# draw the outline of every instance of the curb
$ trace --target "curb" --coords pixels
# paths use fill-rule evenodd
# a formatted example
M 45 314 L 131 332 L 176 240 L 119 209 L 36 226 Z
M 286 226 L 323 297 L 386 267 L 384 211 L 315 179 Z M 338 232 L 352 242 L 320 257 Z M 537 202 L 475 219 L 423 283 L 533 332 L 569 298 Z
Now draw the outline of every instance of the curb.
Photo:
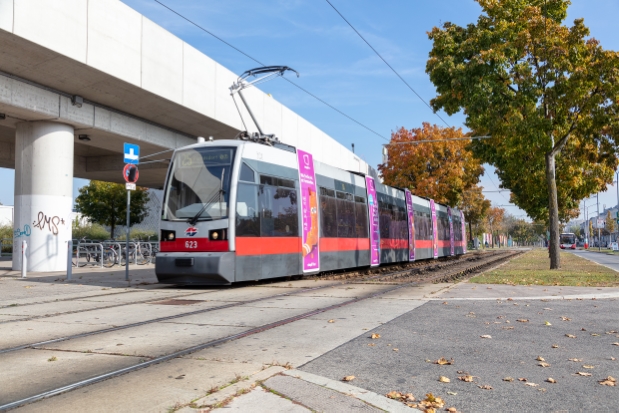
M 282 374 L 303 380 L 310 383 L 317 385 L 354 397 L 380 409 L 390 412 L 397 413 L 402 413 L 421 412 L 420 410 L 408 407 L 400 402 L 390 399 L 386 397 L 370 391 L 338 381 L 333 380 L 299 370 L 292 369 L 283 371 Z

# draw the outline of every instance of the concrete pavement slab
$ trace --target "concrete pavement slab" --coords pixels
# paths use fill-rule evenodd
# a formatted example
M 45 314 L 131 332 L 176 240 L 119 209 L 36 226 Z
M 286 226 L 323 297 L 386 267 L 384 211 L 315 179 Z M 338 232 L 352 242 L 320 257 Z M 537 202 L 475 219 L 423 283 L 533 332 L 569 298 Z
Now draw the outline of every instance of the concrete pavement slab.
M 107 289 L 103 290 L 99 287 L 88 290 L 69 293 L 65 293 L 60 286 L 56 288 L 61 291 L 48 290 L 45 294 L 34 297 L 19 298 L 11 299 L 4 296 L 4 290 L 0 300 L 0 306 L 3 307 L 14 305 L 27 305 L 75 299 L 87 299 L 91 297 L 95 298 L 100 296 L 103 297 L 108 297 L 121 296 L 125 294 L 142 291 L 143 290 Z
M 183 317 L 169 321 L 170 323 L 181 324 L 214 325 L 226 325 L 244 327 L 256 327 L 304 313 L 308 309 L 300 308 L 291 309 L 289 308 L 256 308 L 242 306 L 219 310 L 206 313 Z
M 297 294 L 298 297 L 330 297 L 353 298 L 365 296 L 378 292 L 384 291 L 394 287 L 391 285 L 360 284 L 359 284 L 349 285 L 338 285 L 323 289 Z
M 94 324 L 104 326 L 119 326 L 132 323 L 144 321 L 156 318 L 185 313 L 193 311 L 215 307 L 222 305 L 222 303 L 213 301 L 209 302 L 205 301 L 200 301 L 190 305 L 167 305 L 154 303 L 132 304 L 121 307 L 104 308 L 80 313 L 59 315 L 50 317 L 45 319 L 48 323 L 67 323 Z
M 260 387 L 254 389 L 249 393 L 233 400 L 226 406 L 211 411 L 221 413 L 226 412 L 235 412 L 270 413 L 310 413 L 311 410 L 281 396 L 274 394 Z
M 295 295 L 293 296 L 284 296 L 244 305 L 242 307 L 251 308 L 269 308 L 267 307 L 279 308 L 316 309 L 342 303 L 349 300 L 349 298 L 329 297 L 303 297 Z
M 167 299 L 173 296 L 191 296 L 195 295 L 195 291 L 184 291 L 163 289 L 155 290 L 141 290 L 135 289 L 126 294 L 116 294 L 98 295 L 86 298 L 79 298 L 83 301 L 96 302 L 106 302 L 118 304 L 149 300 Z
M 147 325 L 80 338 L 46 345 L 45 349 L 54 349 L 66 351 L 89 352 L 105 354 L 114 354 L 131 355 L 143 357 L 156 357 L 171 353 L 185 348 L 204 343 L 244 331 L 244 328 L 231 326 L 219 326 L 165 323 L 153 323 Z
M 204 397 L 211 388 L 227 385 L 234 381 L 262 370 L 262 364 L 213 362 L 203 360 L 175 359 L 160 364 L 74 391 L 16 409 L 15 412 L 87 412 L 91 413 L 128 412 L 152 412 L 163 413 L 185 405 L 191 401 Z
M 247 362 L 268 364 L 273 363 L 289 363 L 293 366 L 298 366 L 358 336 L 419 306 L 422 302 L 411 300 L 404 301 L 371 299 L 371 303 L 367 301 L 358 302 L 263 332 L 258 335 L 254 335 L 200 351 L 186 357 L 204 358 L 211 360 L 224 360 L 234 362 Z M 335 323 L 329 323 L 328 319 L 334 319 Z
M 45 318 L 40 320 L 18 321 L 0 324 L 0 349 L 4 349 L 58 338 L 70 335 L 99 330 L 106 327 L 99 325 L 66 323 L 66 324 L 44 322 Z
M 139 362 L 140 358 L 67 352 L 26 349 L 19 351 L 0 355 L 0 404 L 16 401 L 32 395 L 76 382 L 90 377 L 97 373 L 109 371 L 134 365 Z
M 21 316 L 21 318 L 37 317 L 52 316 L 58 314 L 68 313 L 107 307 L 115 304 L 113 303 L 97 301 L 75 300 L 68 301 L 62 301 L 47 303 L 8 307 L 0 308 L 0 314 L 7 315 Z
M 609 376 L 619 376 L 619 347 L 612 344 L 617 341 L 619 300 L 600 300 L 544 301 L 532 299 L 507 301 L 450 301 L 446 304 L 433 300 L 372 331 L 382 336 L 374 341 L 366 336 L 359 337 L 308 363 L 298 369 L 337 380 L 346 375 L 356 375 L 355 385 L 382 394 L 395 390 L 413 393 L 418 399 L 429 392 L 444 399 L 448 407 L 454 406 L 462 412 L 536 411 L 616 411 L 616 387 L 601 386 L 598 382 Z M 442 357 L 454 360 L 453 365 L 439 365 L 432 362 Z M 468 374 L 473 376 L 473 382 L 465 382 L 457 378 Z M 438 382 L 441 375 L 450 378 L 450 383 Z M 540 365 L 539 355 L 549 366 Z M 553 384 L 545 381 L 550 377 L 557 381 Z M 592 376 L 581 376 L 577 372 L 588 373 Z M 503 381 L 510 376 L 514 381 Z M 488 385 L 490 389 L 478 387 Z
M 291 293 L 303 289 L 298 287 L 283 287 L 259 286 L 246 286 L 234 288 L 227 287 L 207 290 L 202 294 L 198 294 L 191 296 L 195 299 L 223 301 L 235 302 L 253 300 L 280 294 Z
M 314 411 L 336 413 L 347 413 L 352 411 L 359 412 L 382 412 L 383 410 L 373 407 L 358 399 L 344 395 L 340 393 L 312 383 L 289 376 L 283 375 L 278 375 L 266 380 L 263 385 L 268 388 L 314 410 Z
M 491 300 L 512 298 L 513 299 L 524 299 L 531 298 L 542 299 L 587 298 L 608 298 L 619 297 L 619 288 L 615 287 L 584 287 L 562 286 L 537 286 L 515 285 L 493 284 L 481 284 L 464 282 L 459 284 L 455 287 L 441 293 L 436 299 L 467 299 L 482 300 L 487 299 Z
M 238 394 L 243 393 L 254 388 L 257 382 L 263 381 L 285 370 L 283 367 L 276 366 L 272 366 L 248 376 L 246 380 L 242 380 L 240 381 L 192 402 L 189 406 L 179 410 L 179 412 L 184 413 L 194 412 L 222 404 Z M 266 402 L 264 406 L 269 405 Z
M 418 299 L 426 299 L 435 297 L 441 294 L 442 292 L 454 287 L 455 283 L 439 283 L 435 284 L 426 284 L 405 286 L 391 292 L 387 292 L 379 297 L 383 299 L 397 299 L 401 300 Z

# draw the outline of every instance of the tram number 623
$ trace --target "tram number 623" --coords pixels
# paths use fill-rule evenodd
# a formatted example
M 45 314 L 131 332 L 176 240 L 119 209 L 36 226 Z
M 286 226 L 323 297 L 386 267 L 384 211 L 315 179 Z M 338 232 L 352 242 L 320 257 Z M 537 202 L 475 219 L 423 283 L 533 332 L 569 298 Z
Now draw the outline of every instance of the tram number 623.
M 198 248 L 198 242 L 196 241 L 185 241 L 185 248 L 190 249 L 194 249 Z

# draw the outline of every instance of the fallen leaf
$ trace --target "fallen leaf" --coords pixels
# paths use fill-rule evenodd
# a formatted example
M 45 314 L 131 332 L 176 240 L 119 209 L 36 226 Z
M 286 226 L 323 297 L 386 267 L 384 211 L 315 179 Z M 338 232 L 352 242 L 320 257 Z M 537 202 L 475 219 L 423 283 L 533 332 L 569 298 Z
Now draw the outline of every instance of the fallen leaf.
M 540 362 L 538 365 L 545 368 L 548 367 L 550 367 L 550 364 L 545 362 Z
M 540 356 L 539 356 L 535 359 L 538 361 L 542 361 L 542 362 L 546 360 L 542 357 Z
M 426 399 L 420 401 L 419 405 L 426 407 L 426 413 L 428 410 L 427 408 L 435 409 L 436 408 L 440 408 L 444 407 L 444 401 L 439 397 L 435 397 L 432 393 L 428 393 L 427 395 L 426 393 Z
M 588 369 L 594 369 L 594 366 L 590 365 L 584 365 L 581 367 Z
M 571 321 L 571 319 L 567 317 L 563 316 L 561 316 L 561 320 L 564 321 Z
M 473 382 L 474 376 L 469 375 L 466 375 L 458 377 L 459 380 L 466 382 Z
M 478 386 L 480 389 L 491 390 L 493 389 L 493 387 L 489 385 L 478 385 Z
M 568 359 L 569 361 L 576 362 L 580 362 L 583 360 L 581 359 L 575 358 L 572 358 Z
M 611 376 L 608 376 L 606 379 L 599 381 L 599 384 L 609 386 L 616 386 L 616 379 Z
M 382 336 L 379 334 L 374 333 L 371 335 L 371 339 L 378 339 Z
M 444 376 L 440 376 L 439 379 L 440 382 L 446 383 L 450 383 L 450 379 Z
M 394 391 L 392 391 L 388 393 L 387 392 L 386 397 L 387 397 L 391 399 L 397 399 L 395 400 L 402 398 L 402 394 L 400 392 Z
M 441 303 L 444 305 L 447 305 L 449 303 L 445 301 L 446 302 Z
M 457 413 L 457 409 L 455 407 L 451 407 L 446 409 L 445 410 L 451 413 Z
M 356 377 L 353 375 L 349 375 L 351 376 L 346 376 L 341 380 L 346 381 L 351 381 L 355 379 Z
M 616 342 L 611 344 L 614 344 L 612 345 L 619 346 L 619 342 Z
M 525 378 L 519 378 L 518 380 L 524 382 L 526 382 L 529 381 Z
M 540 388 L 540 389 L 537 390 L 541 392 L 545 392 L 548 390 L 544 388 Z
M 487 339 L 491 339 L 492 337 L 489 335 L 482 335 L 479 337 Z
M 525 385 L 533 387 L 536 387 L 540 385 L 531 382 L 527 382 L 526 384 L 525 382 Z
M 502 329 L 507 330 L 512 330 L 515 328 L 512 326 L 504 326 L 506 327 L 502 327 Z
M 397 352 L 400 350 L 398 348 L 394 348 L 393 351 Z
M 556 383 L 556 380 L 552 378 L 548 378 L 547 380 L 546 378 L 546 382 L 552 383 Z
M 529 322 L 529 320 L 527 319 L 518 319 L 515 321 L 526 323 L 524 322 Z
M 592 376 L 592 374 L 591 373 L 583 372 L 578 372 L 575 374 L 582 376 Z
M 513 382 L 515 380 L 511 377 L 506 377 L 502 379 L 504 380 L 503 381 L 509 382 Z
M 453 358 L 450 360 L 445 359 L 447 358 L 442 357 L 441 358 L 435 361 L 434 360 L 434 364 L 445 365 L 452 365 L 454 362 Z
M 368 343 L 368 346 L 375 346 L 375 343 Z
M 571 338 L 575 338 L 577 337 L 571 334 L 565 334 L 566 337 Z
M 336 321 L 332 319 L 331 319 L 327 321 L 329 322 L 327 323 L 333 323 Z
M 581 331 L 588 331 L 584 328 L 581 328 Z
M 546 321 L 545 320 L 545 325 L 548 326 L 552 326 L 552 324 L 550 322 Z
M 556 344 L 554 344 L 550 347 L 554 348 L 558 348 L 560 347 Z
M 599 334 L 595 333 L 591 333 L 591 336 L 601 336 Z
M 610 359 L 611 361 L 615 361 L 616 359 L 616 358 L 611 356 Z
M 414 401 L 416 400 L 413 394 L 412 393 L 408 393 L 403 396 L 403 398 L 404 398 L 408 401 Z
M 448 391 L 447 394 L 450 395 L 454 395 L 454 396 L 458 394 L 457 392 Z

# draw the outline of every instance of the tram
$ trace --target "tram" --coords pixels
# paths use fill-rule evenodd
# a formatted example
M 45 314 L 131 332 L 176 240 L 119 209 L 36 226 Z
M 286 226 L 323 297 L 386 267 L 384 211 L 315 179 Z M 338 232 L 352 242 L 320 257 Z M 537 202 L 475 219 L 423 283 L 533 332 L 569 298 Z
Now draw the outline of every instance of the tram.
M 204 285 L 225 285 L 238 282 L 404 262 L 465 254 L 466 250 L 464 217 L 461 211 L 383 184 L 374 177 L 346 171 L 314 160 L 312 154 L 284 144 L 271 145 L 239 139 L 202 142 L 176 150 L 172 157 L 164 190 L 159 253 L 156 258 L 156 274 L 161 283 Z
M 264 135 L 242 95 L 243 89 L 293 70 L 286 66 L 269 66 L 250 70 L 242 74 L 230 88 L 232 97 L 239 94 L 259 132 L 254 133 L 242 132 L 233 140 L 204 141 L 178 149 L 173 154 L 166 178 L 161 222 L 160 251 L 156 257 L 156 274 L 160 282 L 184 285 L 227 285 L 231 283 L 406 262 L 465 254 L 466 250 L 464 217 L 461 211 L 413 195 L 408 191 L 384 185 L 374 176 L 347 171 L 316 161 L 310 153 L 282 143 L 273 135 Z M 251 82 L 247 78 L 266 75 Z M 243 114 L 238 110 L 244 125 Z

